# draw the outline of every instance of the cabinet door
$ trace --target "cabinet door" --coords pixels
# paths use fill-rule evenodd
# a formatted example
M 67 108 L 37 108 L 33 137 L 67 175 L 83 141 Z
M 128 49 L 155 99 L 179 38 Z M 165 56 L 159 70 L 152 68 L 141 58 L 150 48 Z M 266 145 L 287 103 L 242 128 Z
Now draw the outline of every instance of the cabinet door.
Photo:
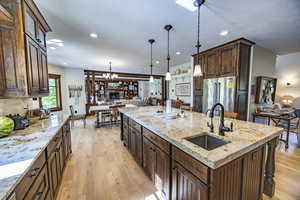
M 142 165 L 143 152 L 142 145 L 142 134 L 141 132 L 137 132 L 136 137 L 136 159 L 138 163 L 138 165 L 139 163 L 141 167 Z
M 48 177 L 48 171 L 46 166 L 45 165 L 36 179 L 34 183 L 30 188 L 24 199 L 25 200 L 43 200 L 49 198 L 47 197 L 50 191 L 50 189 Z
M 26 4 L 25 2 L 24 7 L 25 23 L 25 30 L 26 34 L 30 36 L 32 39 L 36 39 L 37 35 L 36 32 L 37 34 L 37 23 L 35 18 L 34 15 L 30 9 Z
M 157 147 L 155 149 L 156 160 L 155 158 L 156 163 L 155 170 L 155 176 L 154 174 L 155 180 L 155 185 L 158 190 L 162 193 L 165 199 L 170 199 L 170 158 L 167 154 L 162 151 Z
M 28 84 L 29 94 L 34 95 L 39 95 L 40 91 L 40 80 L 39 76 L 41 73 L 39 67 L 39 56 L 40 58 L 39 51 L 39 46 L 31 39 L 27 36 L 26 37 L 27 58 L 27 66 Z
M 237 67 L 237 45 L 229 45 L 231 46 L 227 46 L 220 49 L 220 75 L 223 76 L 235 76 Z
M 12 97 L 21 96 L 25 96 L 25 78 L 24 74 L 19 71 L 22 66 L 17 64 L 16 57 L 16 45 L 15 34 L 14 30 L 4 28 L 0 26 L 0 96 Z
M 40 93 L 49 93 L 48 72 L 47 58 L 47 54 L 41 50 L 40 52 L 39 66 L 39 77 Z
M 206 185 L 204 184 L 192 174 L 181 166 L 175 161 L 173 161 L 172 164 L 172 200 L 187 200 L 185 199 L 194 200 L 207 200 L 208 198 L 208 189 Z
M 136 140 L 137 142 L 137 134 L 135 130 L 131 128 L 130 129 L 130 135 L 129 139 L 130 137 L 129 148 L 130 152 L 135 159 L 136 159 L 137 147 L 136 142 L 137 144 Z
M 56 193 L 58 189 L 60 177 L 59 166 L 59 159 L 57 158 L 58 154 L 55 152 L 53 152 L 48 160 L 49 174 L 50 183 L 52 195 L 55 196 Z
M 42 27 L 38 24 L 37 27 L 37 39 L 36 39 L 38 43 L 41 47 L 42 48 L 45 50 L 46 50 L 46 34 Z
M 205 54 L 205 63 L 204 61 L 205 69 L 205 77 L 208 78 L 213 78 L 218 76 L 220 72 L 220 68 L 219 53 L 217 50 L 213 50 Z
M 145 137 L 143 137 L 143 167 L 145 172 L 149 178 L 153 181 L 156 179 L 154 179 L 155 169 L 155 158 L 154 145 Z

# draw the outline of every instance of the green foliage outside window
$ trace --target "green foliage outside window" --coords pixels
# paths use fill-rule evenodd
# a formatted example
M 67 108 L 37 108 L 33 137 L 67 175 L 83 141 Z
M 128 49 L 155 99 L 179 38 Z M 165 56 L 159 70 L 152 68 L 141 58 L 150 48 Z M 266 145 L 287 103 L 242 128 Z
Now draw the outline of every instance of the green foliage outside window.
M 42 104 L 43 108 L 51 109 L 52 108 L 57 108 L 58 106 L 57 89 L 57 83 L 56 79 L 49 78 L 49 96 L 45 97 L 42 98 Z

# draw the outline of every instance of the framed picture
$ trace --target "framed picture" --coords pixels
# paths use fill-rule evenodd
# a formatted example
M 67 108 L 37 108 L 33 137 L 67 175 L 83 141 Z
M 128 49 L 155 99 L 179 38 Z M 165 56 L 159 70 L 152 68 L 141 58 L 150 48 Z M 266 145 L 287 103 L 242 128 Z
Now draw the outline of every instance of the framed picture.
M 189 83 L 179 83 L 181 84 L 176 84 L 175 89 L 175 95 L 178 96 L 191 96 L 191 84 Z
M 275 78 L 260 76 L 261 77 L 257 77 L 257 85 L 255 103 L 258 104 L 266 105 L 270 105 L 274 104 L 276 92 L 277 79 Z

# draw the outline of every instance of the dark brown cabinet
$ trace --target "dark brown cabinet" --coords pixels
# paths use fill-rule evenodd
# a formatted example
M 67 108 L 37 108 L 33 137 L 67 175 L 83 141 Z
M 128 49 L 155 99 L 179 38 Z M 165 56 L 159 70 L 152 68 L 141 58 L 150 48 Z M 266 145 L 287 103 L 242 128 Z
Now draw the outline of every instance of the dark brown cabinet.
M 8 1 L 0 0 L 0 2 L 5 7 L 9 7 L 12 13 L 10 13 L 13 19 L 9 26 L 6 24 L 0 24 L 0 41 L 1 45 L 0 54 L 0 62 L 1 60 L 0 69 L 1 73 L 0 78 L 0 97 L 4 98 L 9 97 L 47 96 L 49 94 L 48 77 L 47 55 L 46 42 L 46 33 L 52 30 L 51 29 L 38 9 L 33 0 L 14 0 Z
M 40 92 L 40 79 L 41 71 L 42 71 L 39 66 L 39 60 L 40 54 L 39 47 L 30 37 L 26 36 L 27 51 L 27 72 L 28 88 L 29 94 L 34 95 L 38 95 Z
M 170 157 L 158 147 L 145 137 L 143 137 L 143 160 L 144 158 L 143 166 L 144 170 L 148 177 L 152 180 L 156 187 L 162 194 L 166 199 L 169 199 L 170 195 Z
M 208 200 L 208 187 L 204 184 L 196 177 L 188 171 L 175 161 L 173 161 L 172 164 L 172 200 L 184 200 L 188 199 L 193 200 Z
M 17 62 L 16 51 L 15 31 L 13 28 L 1 27 L 0 25 L 0 82 L 0 96 L 24 96 L 26 93 L 25 77 L 21 70 L 21 66 L 19 66 Z
M 220 72 L 219 62 L 220 63 L 219 57 L 219 53 L 218 50 L 214 50 L 210 52 L 208 52 L 204 55 L 205 59 L 204 64 L 205 78 L 214 78 L 218 76 Z
M 202 112 L 202 105 L 203 92 L 203 79 L 226 77 L 236 76 L 236 80 L 235 107 L 233 111 L 239 114 L 239 120 L 247 120 L 248 102 L 249 88 L 250 66 L 251 51 L 251 47 L 254 43 L 244 38 L 241 38 L 216 47 L 215 47 L 200 53 L 199 55 L 193 55 L 194 59 L 194 63 L 197 64 L 197 56 L 201 56 L 202 69 L 204 72 L 202 77 L 194 77 L 194 110 L 198 112 Z

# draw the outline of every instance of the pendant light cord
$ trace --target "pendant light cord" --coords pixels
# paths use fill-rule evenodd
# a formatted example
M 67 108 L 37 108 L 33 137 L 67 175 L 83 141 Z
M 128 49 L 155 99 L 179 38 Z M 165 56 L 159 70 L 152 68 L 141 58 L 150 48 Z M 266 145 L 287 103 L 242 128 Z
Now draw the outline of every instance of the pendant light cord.
M 198 63 L 196 64 L 200 64 L 200 56 L 199 56 L 201 44 L 200 46 L 200 10 L 201 4 L 199 4 L 198 7 L 198 29 L 197 46 L 196 44 L 197 50 L 197 57 L 198 55 L 197 59 Z
M 170 51 L 169 45 L 169 41 L 170 43 L 169 38 L 169 34 L 170 30 L 168 30 L 168 42 L 167 46 L 168 50 L 167 61 L 167 72 L 171 71 L 169 70 L 170 66 L 169 67 L 170 63 L 170 56 L 169 49 Z
M 150 63 L 151 71 L 151 75 L 152 77 L 153 65 L 153 61 L 152 50 L 152 46 L 153 44 L 151 42 L 151 65 Z

